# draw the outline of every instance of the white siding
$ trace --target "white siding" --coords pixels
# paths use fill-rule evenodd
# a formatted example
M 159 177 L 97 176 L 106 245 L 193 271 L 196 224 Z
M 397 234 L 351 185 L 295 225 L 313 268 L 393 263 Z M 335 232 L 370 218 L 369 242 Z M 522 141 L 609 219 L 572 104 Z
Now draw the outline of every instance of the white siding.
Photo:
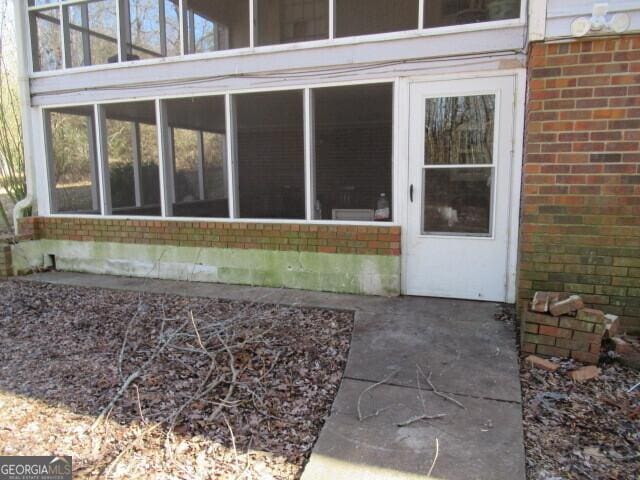
M 559 39 L 571 37 L 570 28 L 572 21 L 577 18 L 582 16 L 591 17 L 594 3 L 599 3 L 600 0 L 547 0 L 547 16 L 546 39 Z M 640 32 L 640 0 L 609 0 L 609 15 L 616 13 L 626 13 L 630 16 L 631 24 L 627 33 Z M 603 3 L 607 0 L 602 0 Z

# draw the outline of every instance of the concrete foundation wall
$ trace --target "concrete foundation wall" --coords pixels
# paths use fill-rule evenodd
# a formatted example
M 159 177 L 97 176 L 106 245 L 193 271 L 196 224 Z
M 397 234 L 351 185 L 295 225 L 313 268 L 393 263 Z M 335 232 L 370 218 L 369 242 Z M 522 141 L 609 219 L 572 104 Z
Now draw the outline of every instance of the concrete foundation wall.
M 126 243 L 40 239 L 23 242 L 12 246 L 13 269 L 15 274 L 51 266 L 54 257 L 56 269 L 68 271 L 165 279 L 290 288 L 345 293 L 391 296 L 400 294 L 400 256 L 323 253 L 314 252 L 190 247 L 183 246 L 130 244 Z

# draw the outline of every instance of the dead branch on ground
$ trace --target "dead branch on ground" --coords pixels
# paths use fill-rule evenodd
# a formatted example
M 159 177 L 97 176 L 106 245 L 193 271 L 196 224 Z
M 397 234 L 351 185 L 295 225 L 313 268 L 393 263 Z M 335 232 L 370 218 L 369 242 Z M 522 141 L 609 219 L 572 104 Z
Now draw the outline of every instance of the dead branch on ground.
M 362 398 L 366 393 L 371 391 L 380 385 L 384 384 L 388 381 L 400 371 L 400 369 L 396 369 L 390 374 L 382 380 L 368 387 L 362 391 L 358 397 L 357 404 L 357 409 L 358 417 L 359 421 L 363 421 L 363 420 L 372 416 L 377 416 L 381 411 L 379 410 L 372 415 L 362 416 L 361 405 Z M 388 407 L 384 409 L 388 409 Z

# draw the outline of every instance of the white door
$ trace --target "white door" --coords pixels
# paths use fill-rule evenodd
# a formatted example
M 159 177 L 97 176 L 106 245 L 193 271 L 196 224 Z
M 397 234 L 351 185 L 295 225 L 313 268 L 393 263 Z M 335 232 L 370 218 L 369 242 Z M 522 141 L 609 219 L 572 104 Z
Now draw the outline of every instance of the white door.
M 410 88 L 409 198 L 405 250 L 405 290 L 407 294 L 496 301 L 507 301 L 508 259 L 510 208 L 517 214 L 518 205 L 510 205 L 514 124 L 514 76 L 413 83 Z

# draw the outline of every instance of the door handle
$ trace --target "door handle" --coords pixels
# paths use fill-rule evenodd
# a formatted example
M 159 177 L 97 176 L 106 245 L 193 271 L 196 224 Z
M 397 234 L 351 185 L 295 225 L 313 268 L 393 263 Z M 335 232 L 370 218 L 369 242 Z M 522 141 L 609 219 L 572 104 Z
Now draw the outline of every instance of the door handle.
M 412 183 L 410 186 L 410 202 L 413 202 L 413 195 L 414 187 Z

